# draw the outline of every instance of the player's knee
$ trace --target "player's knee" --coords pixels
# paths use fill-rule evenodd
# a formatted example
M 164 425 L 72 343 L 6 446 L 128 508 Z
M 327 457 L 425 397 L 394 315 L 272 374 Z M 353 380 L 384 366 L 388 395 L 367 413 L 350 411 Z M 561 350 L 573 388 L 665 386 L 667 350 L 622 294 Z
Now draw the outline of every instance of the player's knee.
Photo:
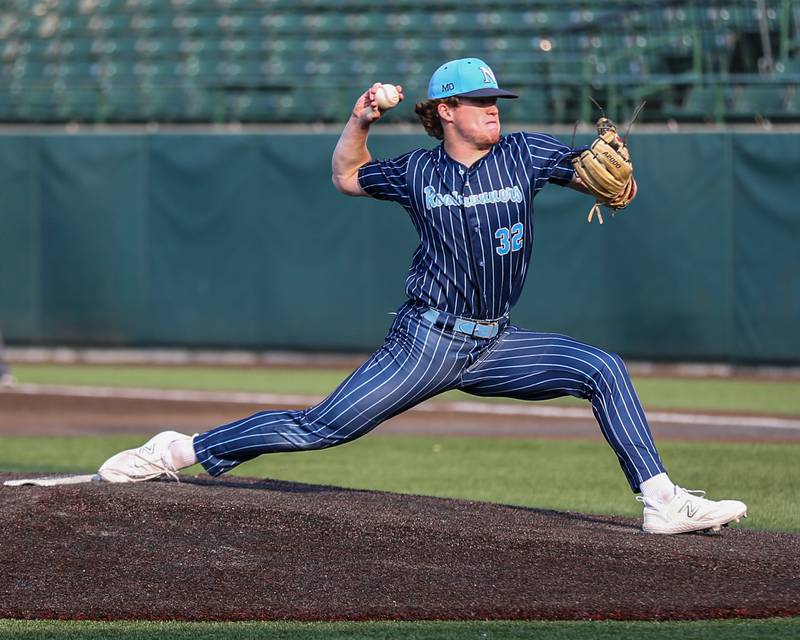
M 604 372 L 615 379 L 619 376 L 627 376 L 627 369 L 624 361 L 620 355 L 616 353 L 606 352 L 602 352 L 600 358 Z
M 313 422 L 308 423 L 306 432 L 304 435 L 302 448 L 306 450 L 320 450 L 336 446 L 344 443 L 357 437 L 353 430 L 346 428 L 341 424 L 334 422 L 322 422 L 318 420 Z
M 319 434 L 318 440 L 314 448 L 317 449 L 324 449 L 336 446 L 346 442 L 350 439 L 345 436 L 330 431 L 326 431 Z
M 305 435 L 302 448 L 306 450 L 319 450 L 332 447 L 342 443 L 343 439 L 339 437 L 329 426 L 323 426 L 317 425 L 314 429 Z
M 597 352 L 597 361 L 596 370 L 591 377 L 593 379 L 596 392 L 613 391 L 619 384 L 621 378 L 625 378 L 628 375 L 626 366 L 622 358 L 618 354 L 604 351 Z

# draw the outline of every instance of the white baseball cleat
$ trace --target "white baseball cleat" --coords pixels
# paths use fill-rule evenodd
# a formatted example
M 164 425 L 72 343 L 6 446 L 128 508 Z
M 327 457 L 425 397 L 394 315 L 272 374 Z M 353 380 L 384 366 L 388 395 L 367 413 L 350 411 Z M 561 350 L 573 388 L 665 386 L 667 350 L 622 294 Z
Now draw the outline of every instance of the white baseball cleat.
M 181 439 L 191 439 L 191 437 L 174 431 L 166 431 L 158 434 L 153 437 L 141 447 L 123 451 L 113 456 L 104 462 L 97 473 L 105 481 L 115 483 L 124 483 L 145 481 L 162 477 L 167 477 L 178 481 L 177 469 L 174 464 L 169 448 L 170 444 Z
M 642 531 L 658 534 L 676 534 L 702 530 L 720 531 L 721 527 L 733 522 L 739 522 L 742 517 L 747 517 L 747 507 L 745 503 L 735 500 L 712 501 L 704 498 L 705 492 L 686 490 L 676 486 L 675 494 L 672 500 L 666 503 L 638 496 L 637 499 L 644 504 Z

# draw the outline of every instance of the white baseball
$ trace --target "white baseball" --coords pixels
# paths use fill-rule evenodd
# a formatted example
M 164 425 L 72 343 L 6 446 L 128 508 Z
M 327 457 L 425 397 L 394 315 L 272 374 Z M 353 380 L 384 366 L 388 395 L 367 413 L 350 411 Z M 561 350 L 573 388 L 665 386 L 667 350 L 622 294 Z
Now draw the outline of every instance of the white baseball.
M 393 108 L 399 103 L 400 97 L 395 85 L 389 84 L 383 84 L 375 91 L 375 99 L 380 110 L 383 111 Z

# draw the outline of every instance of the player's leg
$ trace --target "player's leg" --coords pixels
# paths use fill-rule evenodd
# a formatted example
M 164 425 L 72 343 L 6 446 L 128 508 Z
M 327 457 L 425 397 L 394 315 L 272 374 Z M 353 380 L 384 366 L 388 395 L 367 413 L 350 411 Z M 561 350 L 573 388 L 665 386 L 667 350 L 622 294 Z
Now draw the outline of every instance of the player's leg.
M 384 345 L 342 383 L 331 395 L 318 405 L 301 411 L 266 411 L 212 430 L 195 438 L 194 446 L 199 460 L 210 474 L 218 475 L 249 459 L 265 453 L 320 449 L 339 445 L 364 435 L 384 421 L 455 384 L 466 356 L 456 347 L 440 334 L 432 335 L 430 327 L 413 321 L 413 334 L 402 330 L 391 334 Z
M 559 334 L 534 332 L 510 326 L 499 338 L 491 350 L 464 373 L 461 389 L 469 393 L 484 396 L 502 396 L 531 400 L 540 400 L 569 395 L 589 400 L 602 432 L 616 454 L 631 488 L 636 492 L 643 481 L 664 472 L 664 467 L 654 444 L 648 423 L 623 361 L 616 355 Z
M 226 424 L 194 437 L 192 448 L 196 458 L 210 474 L 215 476 L 226 472 L 243 462 L 265 453 L 321 449 L 345 443 L 365 434 L 385 420 L 442 391 L 458 384 L 461 370 L 468 360 L 473 343 L 462 338 L 454 339 L 422 320 L 417 312 L 405 308 L 398 316 L 383 346 L 352 374 L 327 398 L 317 406 L 303 410 L 266 411 Z M 132 452 L 118 454 L 104 465 L 108 471 L 124 466 L 123 474 L 104 473 L 101 466 L 101 476 L 128 482 L 132 473 L 130 466 L 139 458 L 154 457 L 149 454 L 138 454 Z M 182 446 L 186 441 L 166 442 L 164 435 L 158 442 L 146 444 L 142 449 L 173 448 Z M 149 476 L 156 477 L 159 471 L 157 464 Z M 148 475 L 148 469 L 142 469 L 141 476 Z
M 539 400 L 569 395 L 589 400 L 604 436 L 614 450 L 633 491 L 644 494 L 639 498 L 644 504 L 643 530 L 654 533 L 669 534 L 708 529 L 715 529 L 746 516 L 747 506 L 738 500 L 705 500 L 702 492 L 689 492 L 673 484 L 666 473 L 656 448 L 644 413 L 624 363 L 620 357 L 562 335 L 540 333 L 509 327 L 483 357 L 464 372 L 461 388 L 465 391 L 482 396 L 504 396 L 532 400 Z

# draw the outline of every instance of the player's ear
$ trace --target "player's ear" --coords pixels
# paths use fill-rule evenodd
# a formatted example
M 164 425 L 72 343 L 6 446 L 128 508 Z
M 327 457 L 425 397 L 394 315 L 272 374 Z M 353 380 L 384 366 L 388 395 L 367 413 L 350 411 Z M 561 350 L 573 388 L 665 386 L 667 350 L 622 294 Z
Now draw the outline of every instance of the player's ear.
M 437 113 L 441 120 L 445 122 L 453 122 L 452 106 L 446 102 L 442 102 L 437 105 Z

